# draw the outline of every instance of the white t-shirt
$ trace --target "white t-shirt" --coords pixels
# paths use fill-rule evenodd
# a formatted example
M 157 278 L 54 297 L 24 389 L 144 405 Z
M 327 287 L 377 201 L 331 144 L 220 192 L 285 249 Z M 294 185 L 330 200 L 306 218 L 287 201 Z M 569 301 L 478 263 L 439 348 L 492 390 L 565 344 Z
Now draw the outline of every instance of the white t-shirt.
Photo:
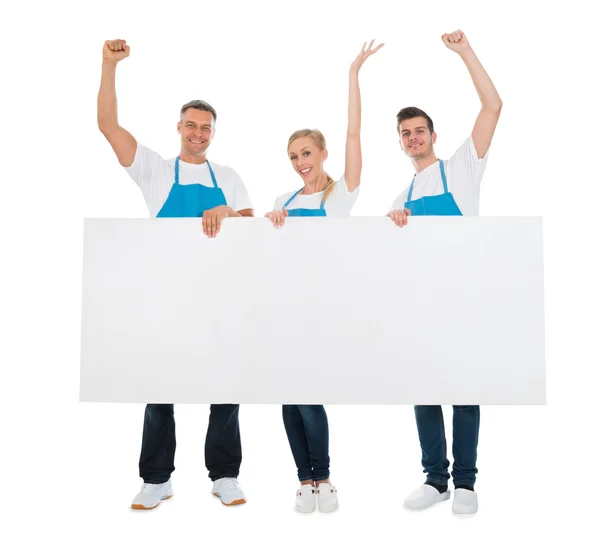
M 444 166 L 448 188 L 463 216 L 475 216 L 479 214 L 480 185 L 486 165 L 488 154 L 479 160 L 471 135 L 450 159 L 444 162 Z M 416 175 L 414 180 L 412 201 L 425 196 L 432 196 L 442 194 L 444 190 L 438 161 Z M 394 201 L 391 210 L 402 209 L 407 199 L 410 184 Z
M 328 217 L 344 217 L 349 216 L 359 192 L 360 184 L 353 192 L 349 192 L 344 176 L 343 176 L 334 184 L 334 188 L 326 199 L 324 206 Z M 324 192 L 322 191 L 311 195 L 298 194 L 287 207 L 287 209 L 319 209 L 321 204 Z M 277 198 L 274 205 L 274 210 L 282 210 L 286 202 L 294 195 L 297 190 L 282 195 Z
M 131 177 L 139 186 L 143 194 L 151 217 L 156 217 L 165 203 L 174 183 L 175 158 L 165 160 L 157 153 L 138 143 L 133 163 L 125 169 Z M 212 162 L 210 164 L 213 170 L 218 187 L 222 189 L 227 203 L 236 212 L 245 209 L 251 209 L 252 205 L 246 189 L 239 175 L 231 168 L 219 165 Z M 195 164 L 179 161 L 179 181 L 180 185 L 199 184 L 212 188 L 213 185 L 207 163 Z

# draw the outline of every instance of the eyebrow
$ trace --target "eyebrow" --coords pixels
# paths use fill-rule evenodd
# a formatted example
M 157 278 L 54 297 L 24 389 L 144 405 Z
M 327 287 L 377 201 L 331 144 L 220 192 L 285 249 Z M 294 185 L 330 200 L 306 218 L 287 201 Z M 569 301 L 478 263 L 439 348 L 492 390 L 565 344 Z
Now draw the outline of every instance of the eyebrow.
M 427 127 L 425 126 L 420 126 L 416 127 L 411 129 L 425 129 Z M 410 131 L 412 130 L 410 129 L 406 128 L 408 129 L 404 129 L 403 128 L 402 133 L 406 131 Z

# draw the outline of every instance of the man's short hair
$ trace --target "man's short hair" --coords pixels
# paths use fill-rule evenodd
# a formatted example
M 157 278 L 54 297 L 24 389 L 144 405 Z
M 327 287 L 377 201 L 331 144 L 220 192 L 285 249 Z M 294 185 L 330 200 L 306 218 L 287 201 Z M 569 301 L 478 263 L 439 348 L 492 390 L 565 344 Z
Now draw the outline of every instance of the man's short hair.
M 434 132 L 434 127 L 432 119 L 422 110 L 416 107 L 406 107 L 401 109 L 397 115 L 397 130 L 403 121 L 417 117 L 424 117 L 427 121 L 427 126 L 431 134 Z
M 193 108 L 198 110 L 210 112 L 212 114 L 214 122 L 216 122 L 217 116 L 215 109 L 211 105 L 204 101 L 200 100 L 193 100 L 182 106 L 180 114 L 180 120 L 184 114 L 189 108 Z

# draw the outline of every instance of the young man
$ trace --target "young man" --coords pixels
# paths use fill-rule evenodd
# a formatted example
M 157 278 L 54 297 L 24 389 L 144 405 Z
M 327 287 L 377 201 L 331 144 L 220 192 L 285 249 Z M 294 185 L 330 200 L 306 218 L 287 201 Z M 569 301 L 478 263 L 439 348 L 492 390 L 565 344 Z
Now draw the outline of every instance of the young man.
M 412 107 L 402 109 L 397 116 L 400 145 L 413 164 L 416 172 L 411 184 L 395 201 L 388 215 L 400 227 L 406 225 L 408 215 L 478 215 L 479 207 L 480 185 L 487 159 L 487 155 L 502 108 L 502 102 L 491 80 L 476 56 L 462 31 L 442 35 L 442 42 L 451 50 L 459 54 L 468 69 L 481 101 L 481 108 L 470 136 L 448 161 L 438 160 L 433 149 L 437 138 L 431 118 L 422 110 Z M 441 406 L 415 406 L 415 413 L 422 454 L 422 464 L 427 475 L 426 483 L 405 499 L 405 507 L 415 510 L 424 509 L 439 501 L 447 500 L 450 496 L 447 483 L 449 479 L 443 416 Z M 480 412 L 479 406 L 454 405 L 453 410 L 453 463 L 452 476 L 455 487 L 453 513 L 470 514 L 477 512 L 477 496 L 474 491 Z
M 124 40 L 105 41 L 103 52 L 102 78 L 98 99 L 98 126 L 115 152 L 119 161 L 142 191 L 151 217 L 202 217 L 203 231 L 209 237 L 215 237 L 220 228 L 221 221 L 227 217 L 253 216 L 253 209 L 245 187 L 238 174 L 231 168 L 209 163 L 206 154 L 215 132 L 216 111 L 205 101 L 192 101 L 182 107 L 177 129 L 181 137 L 181 150 L 178 158 L 166 160 L 153 151 L 136 142 L 135 138 L 118 124 L 115 76 L 117 63 L 127 57 L 130 49 Z M 172 496 L 170 476 L 174 469 L 175 439 L 175 425 L 172 404 L 148 404 L 146 407 L 139 470 L 144 482 L 141 490 L 132 503 L 133 509 L 151 509 Z M 237 480 L 242 457 L 238 418 L 239 406 L 233 404 L 211 405 L 205 448 L 205 462 L 214 483 L 213 492 L 226 506 L 247 502 Z

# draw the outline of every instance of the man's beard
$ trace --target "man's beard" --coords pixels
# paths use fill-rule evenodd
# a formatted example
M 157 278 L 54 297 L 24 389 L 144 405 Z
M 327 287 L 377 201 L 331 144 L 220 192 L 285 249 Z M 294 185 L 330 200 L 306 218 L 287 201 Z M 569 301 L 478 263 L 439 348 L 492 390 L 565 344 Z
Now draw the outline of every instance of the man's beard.
M 201 149 L 192 149 L 185 145 L 185 149 L 188 155 L 193 156 L 201 156 L 205 155 L 205 153 L 209 145 L 209 144 L 204 145 Z
M 422 159 L 430 155 L 433 151 L 433 143 L 429 141 L 426 145 L 427 147 L 426 149 L 416 155 L 411 155 L 412 160 L 413 159 Z

